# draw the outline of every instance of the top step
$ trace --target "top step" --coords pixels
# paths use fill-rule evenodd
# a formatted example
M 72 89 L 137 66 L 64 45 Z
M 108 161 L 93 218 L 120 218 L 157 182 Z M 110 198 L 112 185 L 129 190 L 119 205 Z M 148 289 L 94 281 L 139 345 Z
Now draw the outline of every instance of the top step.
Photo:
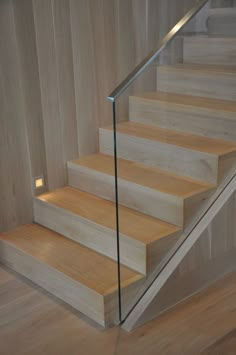
M 184 51 L 183 55 L 185 63 L 191 63 L 215 65 L 236 65 L 236 38 L 213 37 L 203 36 L 184 36 Z
M 208 30 L 208 34 L 211 36 L 234 37 L 236 37 L 236 8 L 215 8 L 217 9 L 213 9 L 209 10 L 209 17 L 207 23 Z
M 228 7 L 233 8 L 231 7 L 236 7 L 236 0 L 211 0 L 211 7 L 214 8 L 224 8 Z
M 226 7 L 224 8 L 215 8 L 209 9 L 209 15 L 212 16 L 227 16 L 225 17 L 232 16 L 236 16 L 236 8 Z

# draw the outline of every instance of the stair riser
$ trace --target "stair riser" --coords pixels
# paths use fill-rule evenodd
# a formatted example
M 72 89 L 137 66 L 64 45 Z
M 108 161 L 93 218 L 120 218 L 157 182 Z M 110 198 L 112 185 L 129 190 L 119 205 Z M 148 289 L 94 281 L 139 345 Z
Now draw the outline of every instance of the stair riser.
M 218 159 L 216 156 L 200 152 L 193 151 L 161 142 L 154 141 L 119 133 L 117 135 L 117 142 L 118 156 L 127 160 L 131 160 L 155 167 L 170 171 L 172 172 L 199 180 L 216 184 L 218 177 Z M 105 154 L 113 155 L 113 135 L 111 131 L 104 129 L 100 129 L 100 151 Z
M 217 74 L 209 74 L 206 72 L 173 69 L 169 69 L 157 68 L 157 90 L 173 93 L 182 94 L 186 94 L 196 96 L 212 98 L 216 99 L 229 100 L 236 100 L 236 76 L 231 75 Z
M 134 304 L 134 300 L 137 296 L 138 293 L 143 286 L 144 282 L 142 279 L 141 281 L 137 281 L 132 284 L 121 289 L 122 314 L 122 318 L 127 315 L 133 306 Z M 106 327 L 116 324 L 117 326 L 119 323 L 119 319 L 117 314 L 118 312 L 119 307 L 118 302 L 118 296 L 117 292 L 113 292 L 110 294 L 108 294 L 104 296 L 105 311 Z M 122 272 L 121 274 L 121 281 L 122 279 Z
M 119 203 L 125 206 L 139 211 L 179 226 L 183 226 L 183 199 L 160 192 L 125 180 L 119 179 Z M 99 172 L 94 172 L 93 170 L 79 166 L 74 166 L 73 164 L 69 164 L 68 173 L 69 185 L 91 193 L 100 197 L 113 201 L 115 201 L 114 190 L 114 176 L 113 176 Z
M 208 34 L 212 36 L 219 36 L 232 37 L 236 37 L 236 16 L 225 16 L 221 15 L 223 16 L 210 16 L 208 20 Z
M 108 326 L 107 322 L 104 316 L 104 300 L 102 296 L 81 284 L 71 279 L 67 276 L 41 262 L 24 252 L 15 248 L 8 243 L 1 241 L 0 244 L 1 249 L 0 258 L 1 262 L 37 284 L 46 290 L 67 303 L 72 306 L 98 323 L 103 326 Z M 118 318 L 113 314 L 114 320 Z
M 212 64 L 232 65 L 236 65 L 236 39 L 216 38 L 211 37 L 207 38 L 202 37 L 198 38 L 189 37 L 185 37 L 184 42 L 184 62 L 187 63 L 203 64 L 207 64 L 214 65 Z
M 116 231 L 104 227 L 65 210 L 34 198 L 34 221 L 63 235 L 102 254 L 112 258 L 113 260 L 117 260 Z M 120 239 L 121 261 L 123 264 L 143 274 L 146 274 L 146 249 L 145 245 L 135 240 L 121 234 L 120 235 Z
M 221 8 L 228 7 L 236 7 L 236 0 L 211 0 L 211 7 L 214 8 L 218 8 L 223 7 Z
M 138 98 L 138 99 L 131 97 L 129 107 L 129 115 L 130 121 L 156 126 L 173 130 L 183 131 L 199 135 L 231 141 L 236 141 L 236 128 L 235 113 L 217 110 L 206 109 L 198 107 L 181 105 L 170 103 L 164 103 L 161 101 L 149 101 Z

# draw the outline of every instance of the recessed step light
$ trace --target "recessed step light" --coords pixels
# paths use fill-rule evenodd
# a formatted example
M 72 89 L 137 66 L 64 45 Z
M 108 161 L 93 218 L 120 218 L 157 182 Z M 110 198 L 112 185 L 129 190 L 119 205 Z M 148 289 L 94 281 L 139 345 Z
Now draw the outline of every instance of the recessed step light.
M 39 177 L 34 177 L 33 179 L 33 183 L 34 189 L 36 189 L 37 190 L 42 188 L 45 187 L 45 183 L 44 178 L 43 176 L 37 176 Z

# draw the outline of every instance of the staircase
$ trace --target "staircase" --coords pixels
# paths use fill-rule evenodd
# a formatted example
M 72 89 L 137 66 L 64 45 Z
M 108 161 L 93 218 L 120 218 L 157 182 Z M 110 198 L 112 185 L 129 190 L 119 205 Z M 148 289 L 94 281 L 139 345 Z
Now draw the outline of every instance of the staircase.
M 209 20 L 209 35 L 186 36 L 184 40 L 183 63 L 157 67 L 157 91 L 129 96 L 129 121 L 117 124 L 120 221 L 121 278 L 122 304 L 128 306 L 149 276 L 191 223 L 194 217 L 202 211 L 207 201 L 217 189 L 232 173 L 236 165 L 236 30 L 235 11 L 230 8 L 211 8 Z M 100 151 L 95 154 L 68 161 L 68 185 L 34 198 L 34 224 L 23 226 L 0 235 L 0 261 L 7 265 L 66 302 L 102 326 L 106 327 L 118 322 L 117 271 L 113 144 L 113 127 L 102 127 L 99 132 Z

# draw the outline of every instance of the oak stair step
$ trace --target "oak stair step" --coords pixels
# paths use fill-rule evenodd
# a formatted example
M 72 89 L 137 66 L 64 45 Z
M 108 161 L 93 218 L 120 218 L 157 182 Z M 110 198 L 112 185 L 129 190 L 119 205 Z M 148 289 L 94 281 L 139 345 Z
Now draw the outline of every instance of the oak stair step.
M 134 122 L 125 122 L 117 124 L 117 144 L 118 156 L 121 158 L 138 162 L 150 166 L 173 172 L 182 176 L 187 176 L 207 183 L 216 184 L 224 179 L 225 174 L 229 173 L 229 167 L 232 167 L 236 157 L 236 143 L 191 134 L 143 124 Z M 110 126 L 100 129 L 100 153 L 113 155 L 113 128 Z
M 235 101 L 236 99 L 236 66 L 215 65 L 185 64 L 179 64 L 171 66 L 157 66 L 157 91 L 168 92 L 179 94 L 184 94 L 188 93 L 188 95 L 213 98 L 213 99 L 228 100 L 230 106 L 230 100 Z
M 115 203 L 98 197 L 83 191 L 69 187 L 65 187 L 42 195 L 34 199 L 34 218 L 36 222 L 92 249 L 116 260 L 117 256 L 116 239 Z M 143 274 L 149 272 L 156 263 L 160 260 L 171 245 L 175 243 L 180 234 L 180 228 L 149 216 L 122 206 L 119 207 L 120 224 L 120 240 L 121 262 L 125 265 Z
M 104 256 L 74 242 L 52 231 L 35 224 L 31 224 L 20 227 L 15 230 L 4 233 L 0 235 L 0 261 L 13 269 L 69 304 L 101 325 L 106 326 L 113 324 L 117 321 L 117 312 L 118 308 L 117 299 L 117 264 L 112 260 Z M 121 265 L 122 280 L 121 278 L 122 297 L 126 300 L 132 299 L 143 281 L 143 276 Z
M 232 101 L 215 99 L 197 96 L 193 96 L 182 94 L 169 93 L 158 91 L 153 92 L 148 92 L 129 97 L 129 120 L 149 125 L 155 125 L 164 128 L 188 132 L 193 134 L 206 136 L 232 141 L 236 141 L 236 102 Z
M 199 209 L 200 204 L 204 202 L 211 192 L 213 187 L 212 185 L 202 183 L 172 174 L 171 173 L 123 159 L 118 159 L 119 193 L 119 202 L 120 204 L 182 227 L 193 215 L 196 209 Z M 98 153 L 68 162 L 68 177 L 69 185 L 82 190 L 115 202 L 114 185 L 114 161 L 112 156 Z
M 236 38 L 215 37 L 209 36 L 185 36 L 184 39 L 183 58 L 185 63 L 192 63 L 216 65 L 236 65 Z
M 210 9 L 209 12 L 209 17 L 207 23 L 208 30 L 208 34 L 212 36 L 219 36 L 236 37 L 236 8 L 231 8 L 227 7 L 229 8 L 220 8 Z

